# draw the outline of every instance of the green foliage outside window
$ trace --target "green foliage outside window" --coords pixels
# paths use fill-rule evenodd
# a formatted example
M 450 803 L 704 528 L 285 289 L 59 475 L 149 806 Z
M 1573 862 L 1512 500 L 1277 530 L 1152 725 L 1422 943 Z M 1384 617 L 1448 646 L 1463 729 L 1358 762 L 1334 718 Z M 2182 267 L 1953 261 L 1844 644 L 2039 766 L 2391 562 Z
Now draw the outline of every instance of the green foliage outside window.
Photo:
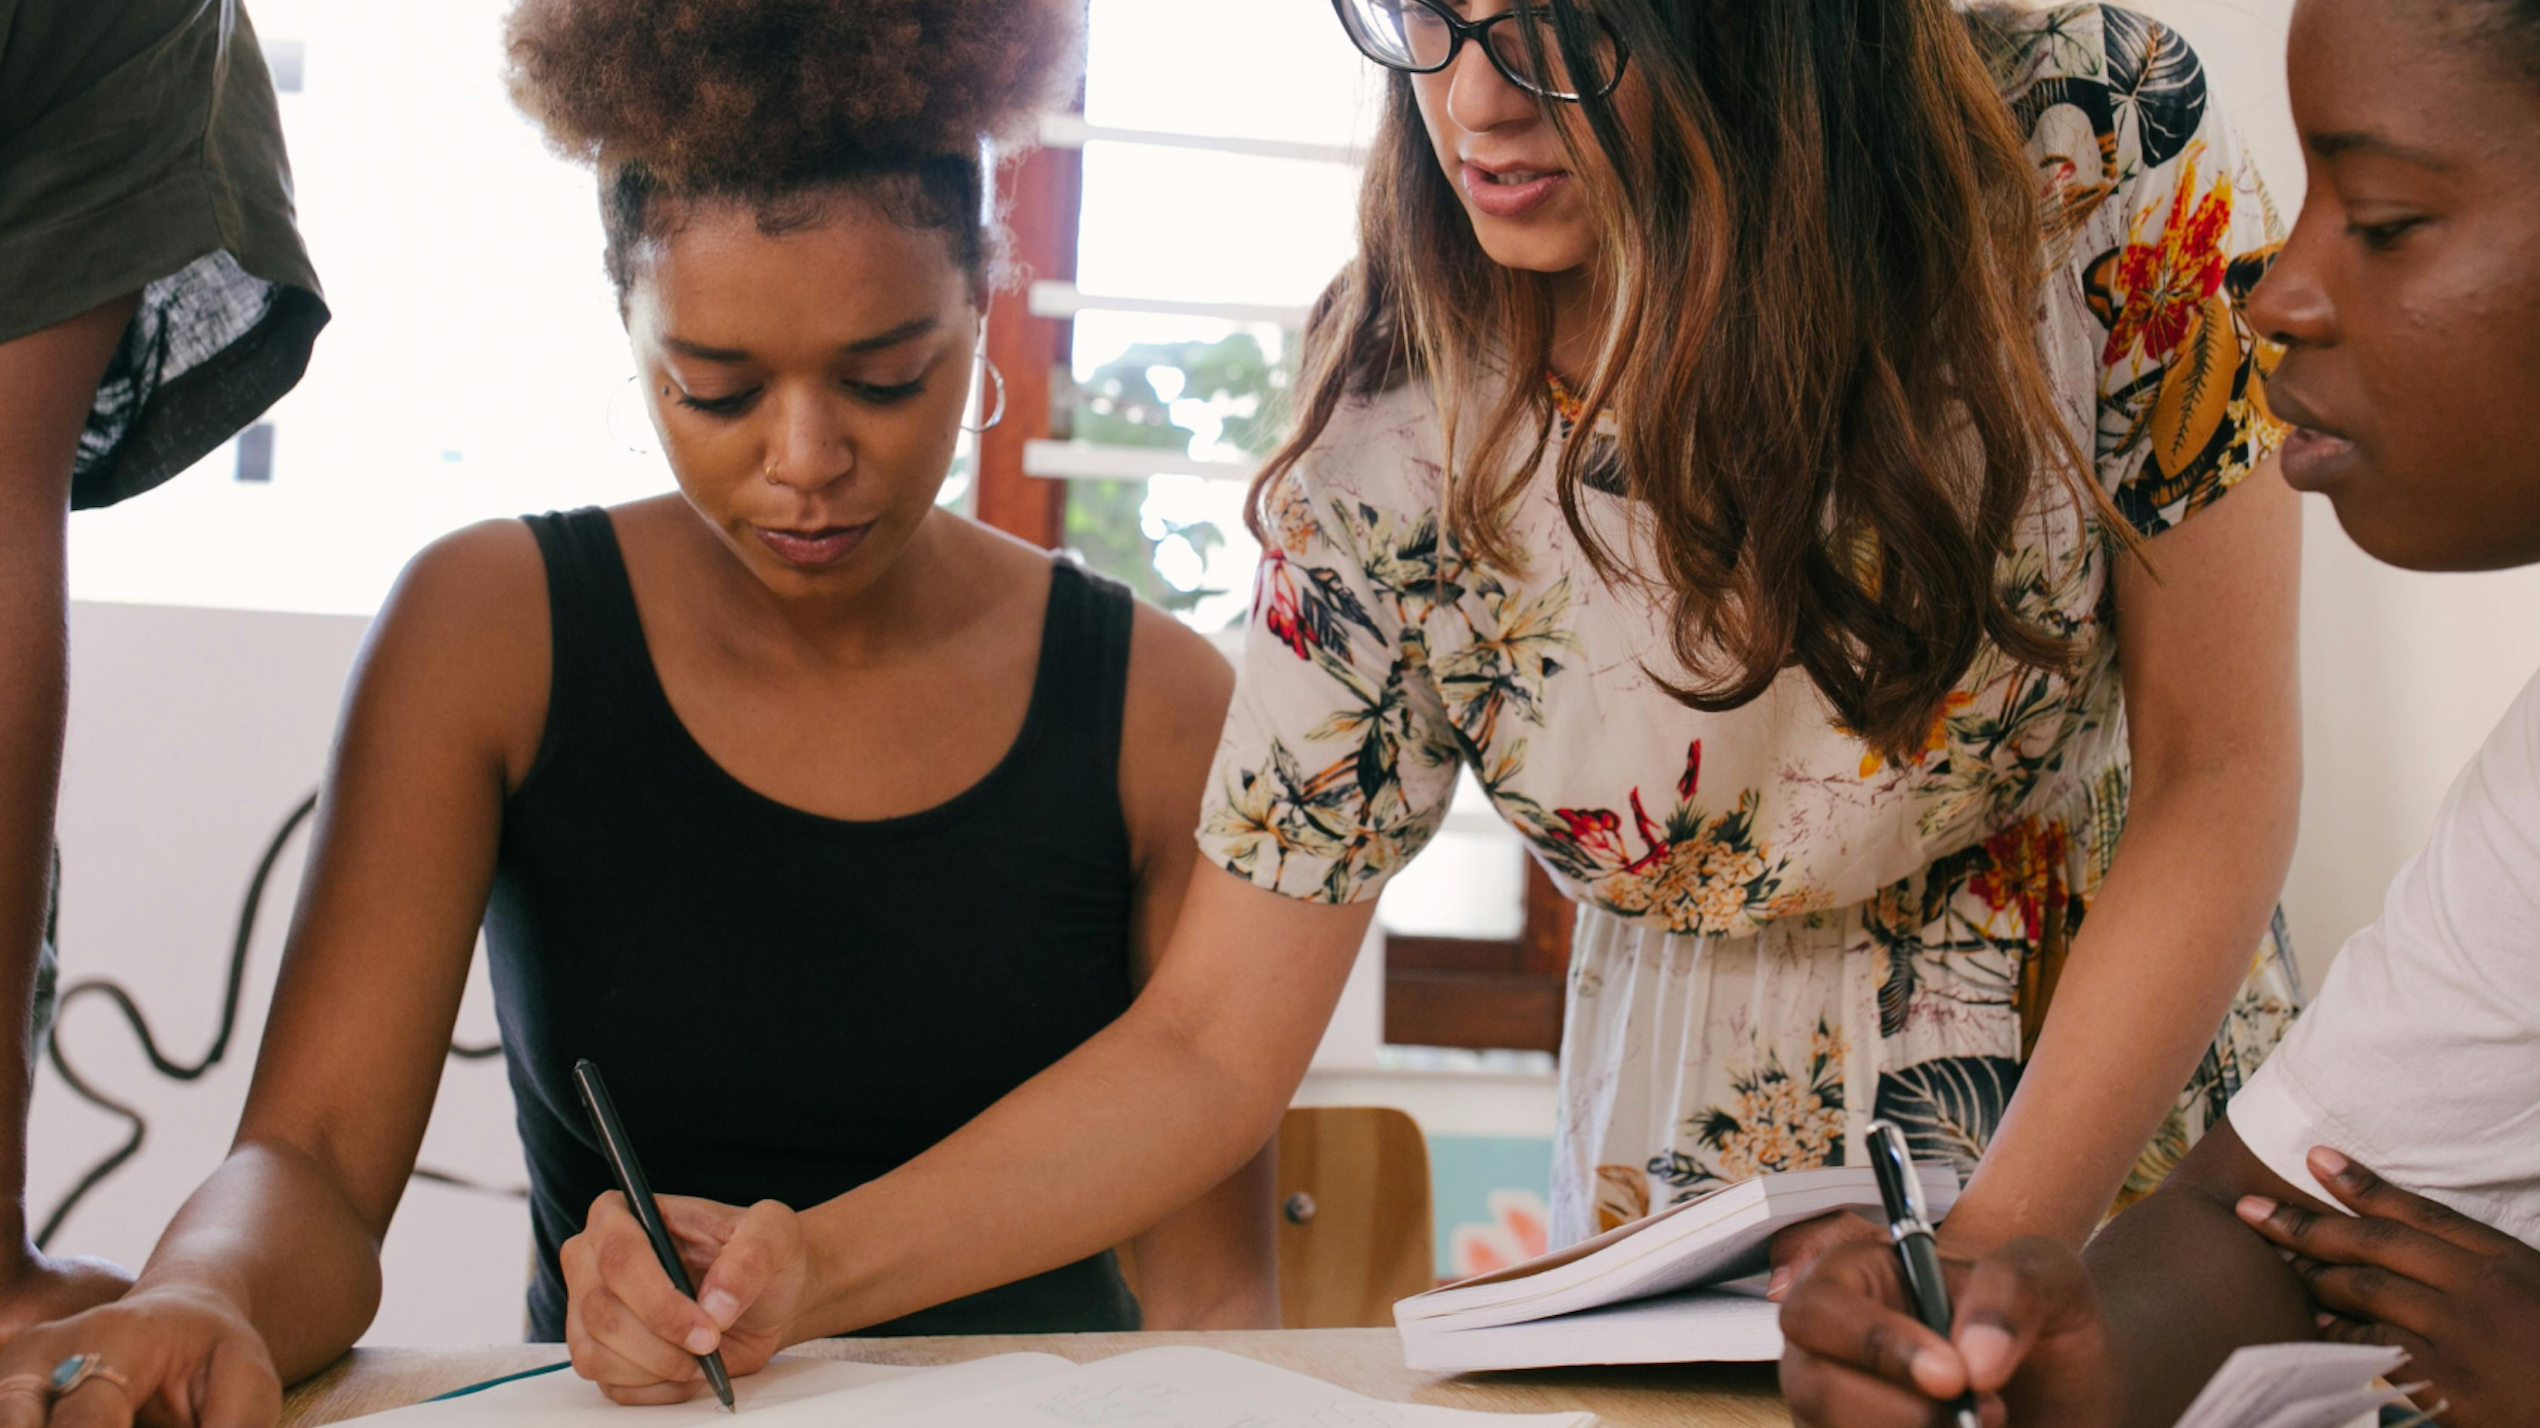
M 1188 453 L 1197 433 L 1173 420 L 1172 401 L 1198 399 L 1225 413 L 1218 440 L 1256 458 L 1268 455 L 1282 434 L 1291 366 L 1270 359 L 1255 334 L 1239 332 L 1214 342 L 1140 343 L 1103 365 L 1080 387 L 1071 411 L 1070 436 L 1080 442 Z M 1093 567 L 1124 581 L 1141 597 L 1169 611 L 1185 612 L 1223 589 L 1179 589 L 1157 571 L 1155 553 L 1165 542 L 1182 541 L 1201 562 L 1225 544 L 1226 534 L 1215 522 L 1163 523 L 1159 536 L 1150 537 L 1143 510 L 1149 492 L 1143 481 L 1080 480 L 1070 483 L 1063 539 Z M 1183 381 L 1171 400 L 1156 389 L 1156 369 L 1179 372 Z M 1282 348 L 1294 351 L 1292 337 Z

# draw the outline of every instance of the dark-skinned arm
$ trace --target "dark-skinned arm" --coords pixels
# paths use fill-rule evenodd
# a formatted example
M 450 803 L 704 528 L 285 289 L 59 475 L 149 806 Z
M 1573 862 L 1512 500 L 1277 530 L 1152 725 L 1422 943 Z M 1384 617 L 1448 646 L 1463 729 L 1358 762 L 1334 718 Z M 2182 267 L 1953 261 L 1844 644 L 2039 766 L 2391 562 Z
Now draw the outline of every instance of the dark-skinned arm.
M 0 1343 L 27 1326 L 114 1298 L 128 1282 L 124 1271 L 101 1261 L 55 1261 L 38 1254 L 29 1240 L 24 1191 L 26 1126 L 37 1050 L 31 1035 L 32 996 L 47 904 L 54 821 L 66 711 L 66 526 L 75 450 L 102 376 L 136 306 L 129 295 L 55 326 L 0 344 L 0 1024 L 13 1029 L 8 1051 L 0 1056 Z
M 2099 1295 L 2121 1384 L 2131 1385 L 2124 1422 L 2130 1428 L 2168 1428 L 2234 1349 L 2253 1344 L 2313 1339 L 2313 1306 L 2296 1271 L 2239 1217 L 2234 1207 L 2248 1195 L 2319 1210 L 2319 1202 L 2283 1180 L 2248 1149 L 2226 1119 L 2209 1131 L 2160 1190 L 2111 1222 L 2083 1253 Z
M 52 1410 L 58 1419 L 77 1398 L 103 1397 L 77 1410 L 83 1428 L 120 1428 L 136 1414 L 193 1428 L 263 1428 L 278 1412 L 280 1388 L 338 1358 L 368 1326 L 380 1299 L 379 1249 L 409 1178 L 437 1091 L 490 880 L 505 790 L 533 756 L 544 704 L 547 623 L 516 618 L 546 602 L 537 556 L 526 528 L 505 522 L 453 535 L 419 558 L 390 598 L 356 668 L 309 863 L 240 1129 L 229 1155 L 177 1214 L 130 1293 L 118 1302 L 27 1330 L 0 1352 L 0 1376 L 44 1372 L 70 1352 L 98 1352 L 132 1388 L 85 1388 Z M 0 1396 L 0 1428 L 36 1428 L 47 1421 L 40 1399 Z

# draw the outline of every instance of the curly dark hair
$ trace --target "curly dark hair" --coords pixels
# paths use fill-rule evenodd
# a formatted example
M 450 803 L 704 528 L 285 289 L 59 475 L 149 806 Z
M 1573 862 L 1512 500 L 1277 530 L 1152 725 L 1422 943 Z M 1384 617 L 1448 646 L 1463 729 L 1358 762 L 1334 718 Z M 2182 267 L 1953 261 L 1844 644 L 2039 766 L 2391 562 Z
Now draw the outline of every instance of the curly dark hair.
M 756 209 L 762 230 L 779 233 L 818 220 L 826 192 L 851 185 L 909 227 L 944 231 L 978 292 L 988 288 L 996 250 L 980 166 L 983 144 L 1019 138 L 1035 113 L 1064 99 L 1079 69 L 1083 0 L 519 0 L 505 30 L 510 92 L 559 152 L 597 167 L 610 275 L 623 301 L 633 279 L 634 252 L 675 224 L 674 200 L 735 200 Z

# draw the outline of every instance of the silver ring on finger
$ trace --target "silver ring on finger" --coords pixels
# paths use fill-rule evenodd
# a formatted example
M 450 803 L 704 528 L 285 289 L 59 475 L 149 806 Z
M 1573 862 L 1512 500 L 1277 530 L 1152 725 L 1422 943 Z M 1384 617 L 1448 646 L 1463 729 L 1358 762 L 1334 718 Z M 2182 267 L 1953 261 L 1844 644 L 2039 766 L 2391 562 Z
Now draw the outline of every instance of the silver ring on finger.
M 68 1356 L 56 1365 L 51 1377 L 50 1386 L 55 1400 L 65 1397 L 93 1380 L 109 1384 L 131 1399 L 130 1383 L 122 1374 L 107 1366 L 101 1355 L 94 1353 L 80 1353 Z

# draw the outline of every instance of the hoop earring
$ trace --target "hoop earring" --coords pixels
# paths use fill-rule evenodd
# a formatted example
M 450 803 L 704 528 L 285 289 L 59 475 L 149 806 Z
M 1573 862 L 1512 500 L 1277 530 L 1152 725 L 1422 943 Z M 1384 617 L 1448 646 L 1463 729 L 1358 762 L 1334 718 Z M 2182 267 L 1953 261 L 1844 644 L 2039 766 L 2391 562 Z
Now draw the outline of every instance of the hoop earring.
M 621 408 L 625 397 L 642 379 L 642 373 L 631 374 L 626 383 L 613 392 L 605 408 L 604 425 L 611 440 L 620 445 L 629 453 L 641 457 L 651 457 L 658 454 L 657 448 L 649 444 L 639 445 L 624 433 Z
M 983 424 L 975 427 L 964 424 L 961 429 L 974 434 L 982 434 L 996 427 L 1002 422 L 1007 410 L 1007 392 L 1005 380 L 993 361 L 983 358 L 982 362 L 993 384 L 994 400 L 992 411 Z

